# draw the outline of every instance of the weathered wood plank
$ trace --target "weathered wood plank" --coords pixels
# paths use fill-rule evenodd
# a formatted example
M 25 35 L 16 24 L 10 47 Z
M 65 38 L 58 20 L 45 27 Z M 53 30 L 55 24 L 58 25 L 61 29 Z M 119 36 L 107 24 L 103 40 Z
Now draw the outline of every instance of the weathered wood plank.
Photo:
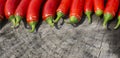
M 93 22 L 92 24 L 88 24 L 87 18 L 83 18 L 83 23 L 76 27 L 74 27 L 68 24 L 64 24 L 60 29 L 52 28 L 44 22 L 40 26 L 38 29 L 38 31 L 34 33 L 30 33 L 29 34 L 28 29 L 25 28 L 23 23 L 21 23 L 21 26 L 17 29 L 13 29 L 10 27 L 11 23 L 7 23 L 0 31 L 0 58 L 120 58 L 120 50 L 119 52 L 120 44 L 120 38 L 119 33 L 120 35 L 120 30 L 112 30 L 114 29 L 109 30 L 105 30 L 102 26 L 102 24 L 103 18 L 98 17 L 95 15 L 92 16 Z M 115 21 L 111 23 L 110 28 L 111 28 L 115 25 Z

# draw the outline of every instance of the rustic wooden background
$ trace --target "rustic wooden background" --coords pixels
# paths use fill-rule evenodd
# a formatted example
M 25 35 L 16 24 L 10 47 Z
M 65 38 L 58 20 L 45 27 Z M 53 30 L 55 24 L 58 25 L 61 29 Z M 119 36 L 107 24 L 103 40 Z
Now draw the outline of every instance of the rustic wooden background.
M 73 27 L 72 25 L 67 24 L 57 24 L 62 27 L 58 29 L 56 28 L 52 28 L 44 22 L 42 24 L 38 24 L 37 32 L 31 33 L 28 32 L 28 26 L 26 29 L 25 26 L 22 22 L 20 27 L 16 29 L 12 29 L 11 27 L 11 23 L 8 22 L 7 24 L 5 23 L 1 25 L 0 26 L 1 27 L 0 34 L 0 58 L 120 58 L 120 29 L 116 30 L 113 30 L 113 28 L 115 25 L 117 20 L 114 18 L 115 21 L 110 22 L 109 27 L 109 29 L 107 30 L 102 27 L 103 18 L 97 17 L 96 15 L 92 15 L 93 24 L 88 24 L 87 18 L 84 15 L 81 22 L 77 27 Z M 60 23 L 63 21 L 61 19 Z

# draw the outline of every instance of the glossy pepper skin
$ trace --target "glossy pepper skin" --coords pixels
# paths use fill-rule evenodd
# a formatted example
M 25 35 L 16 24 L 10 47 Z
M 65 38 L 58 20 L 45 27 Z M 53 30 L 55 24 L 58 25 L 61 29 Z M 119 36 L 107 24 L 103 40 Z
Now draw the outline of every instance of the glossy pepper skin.
M 38 24 L 39 16 L 40 8 L 42 4 L 43 0 L 31 0 L 31 1 L 28 7 L 27 14 L 27 22 L 30 26 L 30 27 L 33 29 L 29 31 L 31 32 L 34 32 L 37 22 Z
M 5 4 L 5 6 L 4 10 L 6 18 L 10 20 L 13 24 L 15 27 L 15 20 L 14 13 L 17 7 L 21 0 L 7 0 Z
M 0 0 L 0 20 L 1 22 L 4 18 L 4 8 L 6 0 Z
M 91 23 L 91 19 L 90 15 L 92 14 L 93 10 L 93 0 L 85 0 L 84 11 L 84 12 L 88 18 L 89 23 Z
M 70 18 L 70 22 L 68 23 L 73 24 L 78 23 L 80 21 L 83 14 L 84 6 L 84 0 L 73 0 L 72 5 L 70 9 L 70 15 L 69 13 Z
M 118 29 L 116 28 L 120 27 L 120 8 L 119 10 L 118 17 L 118 21 L 116 27 L 115 25 L 114 29 Z
M 105 8 L 104 13 L 104 18 L 103 27 L 106 28 L 107 26 L 107 22 L 109 21 L 115 16 L 119 6 L 119 0 L 108 0 L 108 1 Z
M 15 14 L 16 22 L 16 26 L 19 26 L 19 24 L 23 17 L 24 19 L 26 16 L 27 11 L 29 4 L 31 0 L 22 0 L 18 6 L 16 10 L 14 16 Z
M 66 15 L 68 14 L 71 4 L 72 4 L 72 0 L 62 0 L 57 10 L 57 17 L 54 22 L 55 23 L 57 23 L 60 19 L 61 18 Z
M 54 26 L 53 19 L 54 21 L 54 17 L 56 13 L 57 7 L 58 9 L 59 3 L 62 1 L 60 0 L 47 0 L 44 6 L 42 14 L 43 21 L 46 21 L 49 25 L 53 27 Z
M 104 10 L 104 0 L 94 0 L 94 11 L 97 16 L 101 16 L 103 14 Z

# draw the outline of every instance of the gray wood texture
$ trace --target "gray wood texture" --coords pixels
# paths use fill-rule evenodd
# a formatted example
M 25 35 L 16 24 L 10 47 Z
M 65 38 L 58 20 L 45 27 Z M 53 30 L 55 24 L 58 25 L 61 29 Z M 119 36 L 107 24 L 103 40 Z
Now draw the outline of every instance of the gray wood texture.
M 96 15 L 92 15 L 92 24 L 88 24 L 87 18 L 86 17 L 82 18 L 82 20 L 83 22 L 76 27 L 74 27 L 68 24 L 63 24 L 60 29 L 53 28 L 49 27 L 49 25 L 44 22 L 40 25 L 37 32 L 31 33 L 28 32 L 29 29 L 25 28 L 25 26 L 22 21 L 21 26 L 18 27 L 20 28 L 14 29 L 11 28 L 11 23 L 7 23 L 5 26 L 4 25 L 0 31 L 0 58 L 120 58 L 120 29 L 116 30 L 113 30 L 114 25 L 115 27 L 116 21 L 116 19 L 112 19 L 115 20 L 115 21 L 112 21 L 109 25 L 109 30 L 104 29 L 102 26 L 102 24 L 103 18 L 97 17 Z M 62 21 L 61 19 L 60 23 Z

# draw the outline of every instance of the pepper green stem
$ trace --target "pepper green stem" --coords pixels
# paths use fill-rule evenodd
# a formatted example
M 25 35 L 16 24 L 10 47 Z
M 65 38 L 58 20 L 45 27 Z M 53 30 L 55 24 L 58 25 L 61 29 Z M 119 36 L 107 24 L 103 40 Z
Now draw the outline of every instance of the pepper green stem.
M 52 28 L 54 26 L 53 19 L 55 19 L 51 16 L 47 18 L 46 17 L 46 21 Z
M 57 12 L 57 17 L 54 21 L 54 23 L 57 23 L 60 19 L 60 18 L 64 16 L 65 15 L 61 12 Z
M 113 17 L 110 13 L 106 13 L 105 15 L 104 13 L 104 18 L 103 27 L 106 28 L 107 28 L 107 24 L 109 20 L 110 21 Z
M 118 28 L 120 25 L 120 16 L 118 16 L 118 20 L 117 24 L 114 28 L 114 29 L 118 29 Z
M 15 25 L 18 26 L 20 25 L 20 21 L 22 20 L 22 17 L 18 15 L 15 15 L 16 21 Z
M 11 15 L 9 18 L 10 22 L 11 21 L 13 25 L 12 27 L 15 27 L 15 21 L 16 23 L 15 16 Z
M 91 13 L 93 12 L 89 11 L 86 11 L 85 13 L 88 18 L 89 25 L 91 22 Z
M 75 16 L 71 16 L 70 19 L 70 21 L 66 23 L 70 24 L 74 24 L 79 22 L 77 18 Z
M 101 16 L 103 13 L 103 11 L 102 10 L 99 10 L 95 11 L 95 13 L 97 16 Z
M 33 21 L 29 23 L 29 24 L 32 29 L 28 32 L 32 32 L 31 33 L 35 31 L 35 29 L 37 22 Z

